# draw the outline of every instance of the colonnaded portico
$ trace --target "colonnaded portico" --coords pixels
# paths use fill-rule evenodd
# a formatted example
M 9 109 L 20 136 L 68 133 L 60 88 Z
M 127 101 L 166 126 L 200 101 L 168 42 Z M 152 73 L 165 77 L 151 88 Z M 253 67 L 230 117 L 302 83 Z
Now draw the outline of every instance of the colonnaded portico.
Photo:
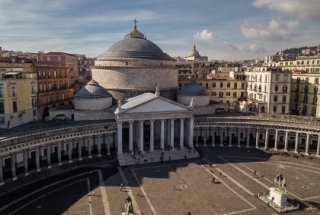
M 245 116 L 210 116 L 202 117 L 193 115 L 192 108 L 181 105 L 150 93 L 136 100 L 129 100 L 121 106 L 120 110 L 116 110 L 116 121 L 90 123 L 61 127 L 54 129 L 46 129 L 40 132 L 32 132 L 22 135 L 16 135 L 0 140 L 0 185 L 4 184 L 5 181 L 12 180 L 47 169 L 91 158 L 97 158 L 103 155 L 110 155 L 112 149 L 116 149 L 120 165 L 123 165 L 179 159 L 191 158 L 199 156 L 192 144 L 200 147 L 204 146 L 209 147 L 228 147 L 231 151 L 233 147 L 258 148 L 264 150 L 271 150 L 294 153 L 298 155 L 320 157 L 320 122 L 292 116 L 271 117 L 267 115 Z
M 5 175 L 13 180 L 17 180 L 17 170 L 21 170 L 23 167 L 23 175 L 28 176 L 32 172 L 39 172 L 44 169 L 49 169 L 53 166 L 59 166 L 76 161 L 80 161 L 84 159 L 89 159 L 93 157 L 101 157 L 103 153 L 110 156 L 111 148 L 115 147 L 114 143 L 116 131 L 116 124 L 113 122 L 106 122 L 80 126 L 65 127 L 20 136 L 4 139 L 0 141 L 2 147 L 0 149 L 0 185 L 4 184 Z
M 265 150 L 271 149 L 276 151 L 291 152 L 298 154 L 301 153 L 307 156 L 312 154 L 320 158 L 320 124 L 315 123 L 291 120 L 273 119 L 266 119 L 254 116 L 255 117 L 240 117 L 216 117 L 196 118 L 195 127 L 195 144 L 196 146 L 200 145 L 207 146 L 211 140 L 211 146 L 248 147 L 261 148 Z
M 193 157 L 198 155 L 193 148 L 193 131 L 194 119 L 192 107 L 188 107 L 164 98 L 158 95 L 150 93 L 147 93 L 131 98 L 124 104 L 119 104 L 115 113 L 116 115 L 118 132 L 117 135 L 117 150 L 120 165 L 123 165 L 135 163 L 141 159 L 145 162 L 158 161 L 166 158 L 171 159 L 180 159 L 184 157 Z

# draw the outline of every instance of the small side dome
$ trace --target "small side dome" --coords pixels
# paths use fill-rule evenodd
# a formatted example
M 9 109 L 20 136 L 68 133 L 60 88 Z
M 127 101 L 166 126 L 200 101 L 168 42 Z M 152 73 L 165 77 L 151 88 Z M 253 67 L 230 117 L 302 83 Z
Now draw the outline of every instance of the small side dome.
M 75 97 L 80 98 L 96 98 L 107 97 L 111 97 L 111 96 L 107 91 L 107 90 L 102 87 L 98 84 L 98 82 L 92 80 L 89 82 L 83 87 L 75 94 Z
M 181 88 L 178 94 L 180 95 L 187 96 L 208 96 L 208 94 L 204 87 L 203 87 L 195 82 L 196 81 L 192 81 L 187 84 L 186 84 L 182 87 Z
M 198 84 L 194 81 L 192 81 L 187 84 L 183 86 L 180 90 L 178 94 L 178 102 L 179 102 L 185 105 L 190 105 L 191 100 L 193 105 L 194 106 L 205 106 L 209 104 L 209 96 L 205 88 Z

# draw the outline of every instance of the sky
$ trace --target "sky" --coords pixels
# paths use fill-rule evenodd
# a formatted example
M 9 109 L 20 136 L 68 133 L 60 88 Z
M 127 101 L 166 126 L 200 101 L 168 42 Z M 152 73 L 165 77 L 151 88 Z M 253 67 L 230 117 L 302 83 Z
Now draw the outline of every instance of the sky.
M 256 58 L 274 54 L 278 51 L 288 48 L 306 46 L 314 46 L 320 43 L 320 0 L 314 0 L 89 0 L 0 0 L 0 46 L 4 49 L 8 50 L 38 52 L 61 51 L 70 53 L 85 54 L 90 57 L 95 57 L 109 49 L 113 44 L 120 40 L 133 29 L 133 20 L 138 19 L 138 29 L 165 52 L 174 57 L 180 56 L 185 58 L 191 51 L 194 43 L 201 55 L 207 56 L 212 60 L 239 60 Z

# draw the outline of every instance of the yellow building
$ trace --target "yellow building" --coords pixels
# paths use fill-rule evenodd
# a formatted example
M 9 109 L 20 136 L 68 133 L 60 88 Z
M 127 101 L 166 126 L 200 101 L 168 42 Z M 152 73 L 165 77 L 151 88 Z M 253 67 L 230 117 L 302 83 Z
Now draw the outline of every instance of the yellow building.
M 11 128 L 17 126 L 36 120 L 37 110 L 36 96 L 37 90 L 36 74 L 32 63 L 22 63 L 0 62 L 0 128 Z
M 245 98 L 246 94 L 246 86 L 244 74 L 245 73 L 239 72 L 227 71 L 229 72 L 215 72 L 205 78 L 196 78 L 195 81 L 206 89 L 209 95 L 209 101 L 215 103 L 223 103 L 228 104 L 230 109 L 238 109 L 238 102 L 240 98 Z M 189 82 L 189 80 L 180 80 L 178 85 L 182 86 Z M 199 72 L 201 75 L 206 73 Z

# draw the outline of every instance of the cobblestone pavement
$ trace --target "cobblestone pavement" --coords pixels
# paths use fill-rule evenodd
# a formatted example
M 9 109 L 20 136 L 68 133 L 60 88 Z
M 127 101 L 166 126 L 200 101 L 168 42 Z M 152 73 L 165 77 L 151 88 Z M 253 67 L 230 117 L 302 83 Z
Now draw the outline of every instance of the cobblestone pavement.
M 288 214 L 320 214 L 320 189 L 319 185 L 320 173 L 320 159 L 309 159 L 305 157 L 296 158 L 292 156 L 283 156 L 264 152 L 256 149 L 210 147 L 201 150 L 203 157 L 199 159 L 178 161 L 167 163 L 148 164 L 117 169 L 107 164 L 92 165 L 52 176 L 30 184 L 6 195 L 0 195 L 0 214 L 17 214 L 21 215 L 36 214 L 44 214 L 48 215 L 61 214 L 118 215 L 123 211 L 125 198 L 130 195 L 133 201 L 136 214 L 178 215 L 193 214 L 246 214 L 253 215 L 276 214 L 274 210 L 269 207 L 256 197 L 258 193 L 266 192 L 272 185 L 272 179 L 281 172 L 287 179 L 287 188 L 289 197 L 300 202 L 302 209 Z

